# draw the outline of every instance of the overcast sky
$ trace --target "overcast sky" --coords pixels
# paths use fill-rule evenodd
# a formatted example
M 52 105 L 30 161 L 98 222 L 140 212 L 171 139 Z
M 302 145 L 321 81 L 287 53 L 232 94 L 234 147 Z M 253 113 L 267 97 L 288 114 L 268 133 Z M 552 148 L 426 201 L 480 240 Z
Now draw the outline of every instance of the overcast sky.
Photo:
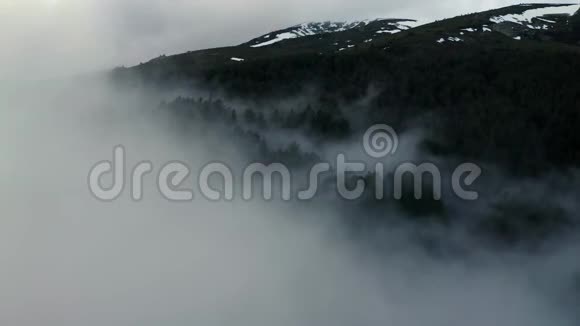
M 273 30 L 308 21 L 357 19 L 383 17 L 415 18 L 422 20 L 431 20 L 513 4 L 515 0 L 442 0 L 436 1 L 414 0 L 183 0 L 0 0 L 0 80 L 13 79 L 35 79 L 107 68 L 112 66 L 137 64 L 162 54 L 171 54 L 197 49 L 237 44 Z M 535 2 L 562 2 L 560 1 L 540 0 Z

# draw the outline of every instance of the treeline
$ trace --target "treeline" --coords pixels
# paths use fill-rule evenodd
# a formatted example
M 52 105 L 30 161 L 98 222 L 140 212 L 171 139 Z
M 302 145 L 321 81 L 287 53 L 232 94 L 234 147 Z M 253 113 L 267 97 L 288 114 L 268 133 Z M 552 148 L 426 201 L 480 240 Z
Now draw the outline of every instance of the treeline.
M 196 99 L 179 97 L 168 103 L 162 103 L 162 107 L 167 108 L 182 116 L 192 119 L 200 119 L 206 122 L 222 122 L 241 127 L 254 127 L 261 130 L 273 129 L 280 130 L 297 130 L 308 136 L 320 137 L 325 140 L 338 140 L 348 138 L 351 134 L 351 127 L 349 122 L 338 109 L 332 111 L 320 109 L 313 109 L 311 104 L 302 109 L 282 110 L 275 108 L 266 112 L 262 110 L 249 108 L 243 109 L 237 109 L 226 106 L 222 100 L 208 100 L 201 98 Z
M 431 117 L 427 122 L 444 152 L 477 160 L 484 160 L 502 164 L 519 174 L 535 174 L 544 172 L 548 169 L 576 166 L 580 163 L 580 134 L 576 131 L 580 123 L 580 59 L 578 51 L 525 44 L 506 45 L 500 42 L 514 42 L 499 40 L 500 44 L 490 47 L 474 46 L 423 50 L 400 48 L 386 55 L 384 49 L 376 49 L 354 55 L 291 58 L 282 63 L 262 62 L 250 64 L 240 68 L 228 67 L 212 73 L 213 80 L 234 94 L 251 99 L 292 94 L 299 91 L 302 85 L 315 84 L 320 88 L 320 98 L 332 98 L 343 103 L 354 103 L 367 96 L 370 85 L 379 90 L 363 111 L 355 113 L 358 119 L 365 120 L 369 124 L 379 122 L 388 123 L 398 128 L 426 115 Z
M 185 119 L 185 123 L 189 123 L 200 128 L 213 128 L 217 126 L 222 127 L 237 141 L 250 150 L 254 147 L 257 160 L 287 163 L 291 165 L 298 165 L 316 161 L 317 157 L 315 154 L 302 151 L 297 141 L 290 140 L 288 147 L 278 148 L 267 143 L 266 133 L 285 135 L 284 131 L 295 131 L 297 135 L 301 135 L 309 138 L 316 142 L 345 139 L 351 135 L 351 126 L 347 119 L 338 111 L 333 112 L 322 109 L 314 109 L 310 104 L 301 109 L 280 110 L 275 108 L 266 112 L 262 110 L 249 108 L 238 109 L 227 106 L 222 100 L 212 100 L 200 98 L 177 97 L 174 101 L 161 103 L 160 108 L 171 112 L 180 119 Z

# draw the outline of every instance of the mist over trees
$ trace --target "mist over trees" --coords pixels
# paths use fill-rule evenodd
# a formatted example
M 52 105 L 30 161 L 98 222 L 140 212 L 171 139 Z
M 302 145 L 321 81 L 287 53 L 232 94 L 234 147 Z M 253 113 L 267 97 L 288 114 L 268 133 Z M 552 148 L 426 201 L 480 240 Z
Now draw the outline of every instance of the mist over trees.
M 11 326 L 145 325 L 258 326 L 284 325 L 501 326 L 575 326 L 580 318 L 580 205 L 580 85 L 579 16 L 553 16 L 554 28 L 544 29 L 537 17 L 526 26 L 508 22 L 492 26 L 489 18 L 496 15 L 519 15 L 542 4 L 510 7 L 452 18 L 394 33 L 377 33 L 385 22 L 374 22 L 377 31 L 363 28 L 291 38 L 268 47 L 253 48 L 247 44 L 159 57 L 134 67 L 116 69 L 109 74 L 74 79 L 63 85 L 53 81 L 0 88 L 0 194 L 2 198 L 0 226 L 0 291 L 0 324 Z M 290 171 L 293 193 L 312 185 L 312 167 L 324 161 L 331 168 L 316 176 L 317 192 L 313 198 L 281 198 L 283 176 L 271 175 L 273 199 L 261 198 L 266 175 L 254 175 L 255 195 L 250 201 L 240 196 L 244 169 L 253 163 L 282 165 Z M 216 161 L 232 171 L 234 198 L 209 199 L 202 194 L 200 170 Z M 398 150 L 378 159 L 362 144 L 370 126 L 387 123 L 398 135 Z M 188 172 L 182 183 L 167 175 L 169 190 L 192 190 L 192 199 L 184 202 L 167 198 L 161 189 L 161 167 L 171 163 L 186 165 Z M 101 187 L 123 184 L 120 197 L 106 203 L 89 192 L 87 173 L 96 166 L 112 166 L 98 181 Z M 338 188 L 338 155 L 362 165 L 362 170 L 344 171 L 344 187 L 368 186 L 358 199 L 346 199 Z M 463 162 L 478 166 L 482 174 L 472 183 L 451 177 Z M 397 176 L 399 166 L 433 165 L 439 173 L 407 173 Z M 226 189 L 226 180 L 216 173 L 206 180 L 216 193 Z M 478 194 L 470 201 L 455 193 L 455 180 Z M 111 149 L 124 149 L 123 164 L 117 166 Z M 139 178 L 133 167 L 151 165 Z M 129 198 L 129 190 L 141 190 L 141 199 Z M 401 181 L 400 197 L 394 195 L 395 179 Z

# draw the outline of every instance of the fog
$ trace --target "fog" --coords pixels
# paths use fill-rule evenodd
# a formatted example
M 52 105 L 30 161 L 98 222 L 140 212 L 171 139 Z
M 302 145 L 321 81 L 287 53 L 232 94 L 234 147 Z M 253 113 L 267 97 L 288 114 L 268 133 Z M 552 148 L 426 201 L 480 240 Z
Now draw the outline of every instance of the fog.
M 96 72 L 120 65 L 132 65 L 163 54 L 240 43 L 271 30 L 310 20 L 406 17 L 430 20 L 512 4 L 508 1 L 336 1 L 232 1 L 41 0 L 0 0 L 0 43 L 0 257 L 0 324 L 13 326 L 242 325 L 374 325 L 413 326 L 432 325 L 515 326 L 576 325 L 580 263 L 576 260 L 580 244 L 576 233 L 548 240 L 532 250 L 524 246 L 506 249 L 470 236 L 469 227 L 481 219 L 506 187 L 528 202 L 556 205 L 575 217 L 578 184 L 562 175 L 529 180 L 507 178 L 494 166 L 482 185 L 485 197 L 474 204 L 451 201 L 452 214 L 464 222 L 454 227 L 401 221 L 369 232 L 354 233 L 350 226 L 366 216 L 366 211 L 336 199 L 307 202 L 256 201 L 210 202 L 196 192 L 194 201 L 177 203 L 163 199 L 154 182 L 160 166 L 170 161 L 187 162 L 194 172 L 209 162 L 221 160 L 239 172 L 250 157 L 217 129 L 205 136 L 182 131 L 183 124 L 170 115 L 159 113 L 159 103 L 176 96 L 152 89 L 121 89 Z M 90 169 L 98 162 L 112 159 L 113 148 L 119 144 L 127 150 L 127 171 L 140 161 L 152 161 L 156 170 L 147 176 L 143 201 L 132 201 L 128 187 L 115 202 L 101 202 L 90 193 L 87 179 Z M 329 161 L 340 151 L 355 159 L 363 159 L 359 137 L 326 145 L 321 152 L 305 135 L 272 132 L 268 138 L 273 145 L 287 146 L 289 137 Z M 446 160 L 421 156 L 420 141 L 426 132 L 420 126 L 401 134 L 400 161 L 429 159 L 443 166 L 454 164 Z M 408 216 L 396 209 L 387 209 L 384 213 L 404 221 Z M 185 186 L 197 189 L 194 175 Z M 436 239 L 430 247 L 424 239 Z
M 383 324 L 406 326 L 431 325 L 574 325 L 576 303 L 569 286 L 578 268 L 576 242 L 554 243 L 554 247 L 566 250 L 546 250 L 535 254 L 517 250 L 498 252 L 477 246 L 477 242 L 451 230 L 429 229 L 445 238 L 456 238 L 469 253 L 461 258 L 444 258 L 430 253 L 414 238 L 412 224 L 368 234 L 366 240 L 351 236 L 341 221 L 341 205 L 322 203 L 311 204 L 253 201 L 211 202 L 198 195 L 192 203 L 174 203 L 162 198 L 149 178 L 143 200 L 135 203 L 126 192 L 119 200 L 107 204 L 91 196 L 86 182 L 88 171 L 97 162 L 111 159 L 113 147 L 121 143 L 127 150 L 128 166 L 149 159 L 157 166 L 173 159 L 187 162 L 194 168 L 216 159 L 216 147 L 233 167 L 245 161 L 244 153 L 219 137 L 183 138 L 172 118 L 155 114 L 156 103 L 165 95 L 151 91 L 115 89 L 104 80 L 97 78 L 80 82 L 20 84 L 2 89 L 0 124 L 2 217 L 0 231 L 0 324 L 18 326 L 47 325 L 267 325 L 360 325 Z

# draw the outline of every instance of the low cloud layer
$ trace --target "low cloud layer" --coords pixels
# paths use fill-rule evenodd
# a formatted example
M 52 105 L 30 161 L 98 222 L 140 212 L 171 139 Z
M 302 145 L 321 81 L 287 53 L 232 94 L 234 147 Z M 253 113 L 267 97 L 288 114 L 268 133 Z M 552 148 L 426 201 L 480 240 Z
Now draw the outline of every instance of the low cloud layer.
M 0 163 L 2 214 L 0 233 L 0 324 L 16 326 L 137 325 L 181 324 L 218 325 L 363 325 L 386 324 L 400 326 L 436 325 L 561 326 L 573 325 L 576 304 L 567 297 L 569 282 L 578 267 L 575 259 L 578 245 L 571 244 L 563 250 L 531 255 L 515 252 L 498 255 L 475 249 L 467 259 L 442 259 L 428 254 L 402 229 L 394 228 L 381 235 L 380 248 L 363 246 L 343 232 L 335 205 L 324 206 L 258 202 L 211 203 L 199 198 L 192 203 L 168 203 L 148 186 L 143 202 L 133 202 L 126 196 L 113 203 L 103 203 L 90 196 L 85 177 L 93 163 L 110 158 L 114 145 L 125 144 L 130 162 L 184 160 L 196 167 L 216 158 L 208 152 L 208 138 L 180 138 L 172 119 L 151 118 L 155 93 L 123 92 L 109 88 L 105 83 L 64 83 L 36 84 L 34 97 L 26 96 L 29 88 L 0 91 L 0 139 L 3 157 Z M 463 247 L 467 250 L 472 242 L 465 239 Z M 228 163 L 236 164 L 234 154 Z
M 0 325 L 20 326 L 237 325 L 383 325 L 406 326 L 432 325 L 573 326 L 577 320 L 578 241 L 563 238 L 534 253 L 516 249 L 500 253 L 476 246 L 476 241 L 446 228 L 411 228 L 406 224 L 363 237 L 356 237 L 341 223 L 344 212 L 333 203 L 310 203 L 252 202 L 212 203 L 199 198 L 192 203 L 173 203 L 162 199 L 150 183 L 141 203 L 124 196 L 119 201 L 104 204 L 91 196 L 86 182 L 89 169 L 97 162 L 111 158 L 113 147 L 121 143 L 127 148 L 129 164 L 150 159 L 157 166 L 173 159 L 199 166 L 217 159 L 211 149 L 231 154 L 227 162 L 235 166 L 245 159 L 239 152 L 210 137 L 183 137 L 175 120 L 158 115 L 151 117 L 164 95 L 150 90 L 120 90 L 100 80 L 30 83 L 12 82 L 18 79 L 40 79 L 97 69 L 123 63 L 131 64 L 162 53 L 238 43 L 264 31 L 305 20 L 377 16 L 407 16 L 405 9 L 430 18 L 454 10 L 453 14 L 497 6 L 504 3 L 446 2 L 436 4 L 360 2 L 356 4 L 258 1 L 242 4 L 204 1 L 118 1 L 17 0 L 0 2 L 0 20 L 10 26 L 0 31 L 2 44 L 0 75 L 0 201 Z M 455 257 L 433 254 L 416 238 L 422 230 L 444 235 L 439 238 L 457 241 L 462 252 Z M 416 147 L 412 139 L 401 144 Z

